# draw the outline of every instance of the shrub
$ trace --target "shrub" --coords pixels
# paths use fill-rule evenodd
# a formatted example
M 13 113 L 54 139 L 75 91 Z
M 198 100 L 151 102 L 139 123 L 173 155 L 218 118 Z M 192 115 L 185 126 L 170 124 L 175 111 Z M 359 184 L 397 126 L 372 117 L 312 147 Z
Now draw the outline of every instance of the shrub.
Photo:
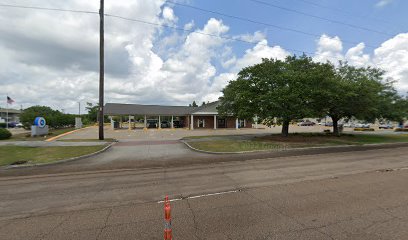
M 408 132 L 408 128 L 396 128 L 395 131 L 398 132 Z
M 9 130 L 2 128 L 0 128 L 0 140 L 9 139 L 12 135 Z
M 354 131 L 374 131 L 374 129 L 372 128 L 354 128 Z
M 6 128 L 7 124 L 5 123 L 0 123 L 0 128 Z

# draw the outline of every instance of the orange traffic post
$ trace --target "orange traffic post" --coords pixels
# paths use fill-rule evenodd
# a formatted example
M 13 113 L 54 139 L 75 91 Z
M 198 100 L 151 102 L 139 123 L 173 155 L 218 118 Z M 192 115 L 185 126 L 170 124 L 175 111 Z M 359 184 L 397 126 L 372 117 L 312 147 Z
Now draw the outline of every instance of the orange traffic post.
M 171 221 L 171 209 L 170 202 L 167 195 L 166 195 L 164 203 L 164 240 L 172 240 L 172 236 Z

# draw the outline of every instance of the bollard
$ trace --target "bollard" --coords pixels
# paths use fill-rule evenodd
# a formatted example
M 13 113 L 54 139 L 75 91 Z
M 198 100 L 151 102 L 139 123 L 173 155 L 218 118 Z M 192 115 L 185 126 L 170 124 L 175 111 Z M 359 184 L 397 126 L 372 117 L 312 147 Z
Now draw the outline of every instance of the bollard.
M 164 203 L 164 240 L 172 240 L 172 236 L 171 221 L 171 209 L 170 202 L 167 195 L 166 195 Z

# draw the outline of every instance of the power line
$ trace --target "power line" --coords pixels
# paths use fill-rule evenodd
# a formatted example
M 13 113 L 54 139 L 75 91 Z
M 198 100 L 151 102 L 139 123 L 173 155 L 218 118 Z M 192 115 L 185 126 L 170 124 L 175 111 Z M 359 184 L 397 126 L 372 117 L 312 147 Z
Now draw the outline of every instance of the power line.
M 223 36 L 192 30 L 187 29 L 164 24 L 155 23 L 142 20 L 124 17 L 116 15 L 109 14 L 105 14 L 105 16 L 116 18 L 129 21 L 141 23 L 155 26 L 168 28 L 180 31 L 208 36 L 213 37 L 240 42 L 256 45 L 257 44 L 268 46 L 270 46 L 266 44 L 262 44 L 261 42 L 255 42 L 243 40 L 238 38 Z M 288 48 L 284 48 L 286 49 L 295 52 L 305 53 L 312 54 L 312 53 L 295 49 Z
M 260 45 L 270 47 L 267 43 L 259 42 L 253 42 L 231 37 L 223 36 L 196 31 L 177 27 L 172 26 L 164 24 L 155 23 L 137 19 L 129 18 L 121 16 L 110 14 L 105 14 L 105 16 L 116 18 L 128 21 L 136 22 L 150 25 L 168 28 L 191 33 L 197 34 L 224 39 L 229 40 L 256 45 Z M 288 50 L 293 52 L 297 52 L 301 54 L 305 54 L 317 56 L 322 56 L 335 61 L 336 62 L 340 60 L 342 60 L 341 59 L 331 56 L 324 56 L 323 54 L 315 53 L 310 52 L 291 48 L 281 47 L 284 50 Z M 372 65 L 376 66 L 376 64 L 372 63 Z
M 301 2 L 317 7 L 334 11 L 341 12 L 347 15 L 362 19 L 367 19 L 367 18 L 380 22 L 382 22 L 387 24 L 396 25 L 390 21 L 385 20 L 373 17 L 366 16 L 362 16 L 356 15 L 354 13 L 338 8 L 326 6 L 321 4 L 306 0 L 293 0 L 296 1 Z
M 256 42 L 248 41 L 234 37 L 223 36 L 197 31 L 189 29 L 182 28 L 169 25 L 156 23 L 143 20 L 125 17 L 108 13 L 104 13 L 104 16 L 120 19 L 128 21 L 136 22 L 145 24 L 159 27 L 163 27 L 180 31 L 197 34 L 228 40 L 245 43 L 255 45 L 261 45 L 270 47 L 269 45 L 261 42 Z M 67 12 L 79 13 L 92 14 L 99 14 L 99 12 L 93 11 L 88 11 L 68 9 L 52 8 L 41 7 L 16 5 L 0 4 L 0 7 L 9 7 L 27 9 L 32 9 L 52 11 Z M 322 54 L 316 53 L 290 48 L 283 47 L 282 49 L 303 54 L 307 54 L 317 56 L 322 56 Z M 339 59 L 335 57 L 325 56 L 326 58 L 330 58 L 338 61 Z
M 78 13 L 95 14 L 100 14 L 96 11 L 90 11 L 78 10 L 68 9 L 52 8 L 44 7 L 28 6 L 18 5 L 4 4 L 0 4 L 1 7 L 19 8 L 26 9 L 31 9 L 44 10 L 51 11 L 68 12 Z
M 167 1 L 168 3 L 172 3 L 172 4 L 189 8 L 204 12 L 212 13 L 218 15 L 234 19 L 248 22 L 264 26 L 276 28 L 282 30 L 294 32 L 296 33 L 314 37 L 320 37 L 321 35 L 303 31 L 291 28 L 285 27 L 283 27 L 269 23 L 267 23 L 247 18 L 237 16 L 219 12 L 211 10 L 201 8 L 190 5 L 175 2 L 168 0 Z M 353 44 L 358 44 L 359 42 L 352 41 L 345 39 L 341 40 L 346 43 Z M 370 45 L 366 45 L 367 47 L 372 48 L 377 48 L 374 46 Z
M 276 5 L 266 2 L 258 0 L 249 0 L 249 1 L 260 4 L 268 6 L 274 8 L 282 10 L 289 12 L 291 12 L 302 15 L 326 21 L 332 23 L 338 24 L 346 26 L 353 28 L 362 30 L 379 34 L 391 37 L 392 35 L 388 33 L 369 28 L 364 27 L 339 21 L 323 17 L 296 10 Z

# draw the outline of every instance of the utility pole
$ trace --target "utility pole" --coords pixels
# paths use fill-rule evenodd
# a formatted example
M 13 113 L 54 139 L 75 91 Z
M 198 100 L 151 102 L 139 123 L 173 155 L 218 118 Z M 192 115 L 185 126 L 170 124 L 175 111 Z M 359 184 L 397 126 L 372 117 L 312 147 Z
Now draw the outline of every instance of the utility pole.
M 104 0 L 100 0 L 100 9 L 99 13 L 100 17 L 100 67 L 99 98 L 99 140 L 104 140 L 104 128 L 103 130 L 104 124 Z
M 79 116 L 81 115 L 81 111 L 80 110 L 81 110 L 81 106 L 80 102 L 78 102 L 79 106 Z

